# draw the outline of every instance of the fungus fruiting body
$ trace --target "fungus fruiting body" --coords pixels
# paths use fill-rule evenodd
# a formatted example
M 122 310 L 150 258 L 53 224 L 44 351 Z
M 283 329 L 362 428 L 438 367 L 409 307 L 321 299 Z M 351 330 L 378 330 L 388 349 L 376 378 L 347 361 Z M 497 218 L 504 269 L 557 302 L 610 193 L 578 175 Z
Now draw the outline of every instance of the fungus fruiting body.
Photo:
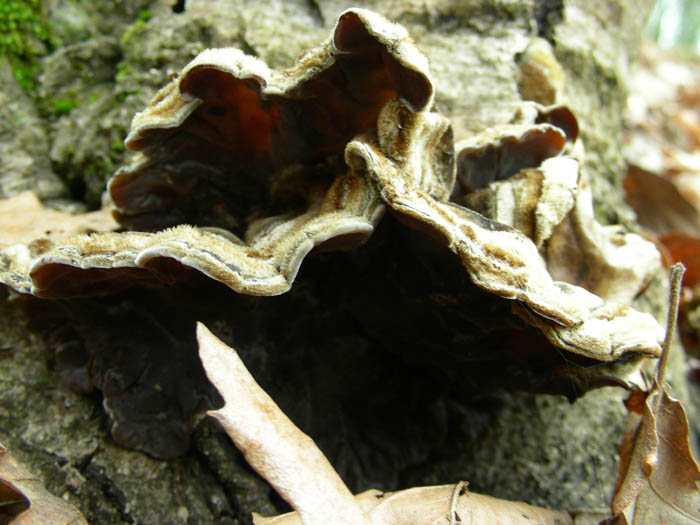
M 658 356 L 662 330 L 655 319 L 626 305 L 647 283 L 659 266 L 656 249 L 641 238 L 596 224 L 590 210 L 590 196 L 576 156 L 578 125 L 568 108 L 524 103 L 515 121 L 454 145 L 451 122 L 435 109 L 433 84 L 426 60 L 402 28 L 363 8 L 342 13 L 329 39 L 303 55 L 294 67 L 279 72 L 233 48 L 204 50 L 158 92 L 146 109 L 135 116 L 125 145 L 137 153 L 109 182 L 108 190 L 116 208 L 115 217 L 127 231 L 91 233 L 37 243 L 32 239 L 5 248 L 0 254 L 0 281 L 21 293 L 54 300 L 127 293 L 129 305 L 141 290 L 188 282 L 194 273 L 222 284 L 242 296 L 273 296 L 288 292 L 309 253 L 355 249 L 369 241 L 386 213 L 392 216 L 387 231 L 400 227 L 418 231 L 405 248 L 410 260 L 394 260 L 395 252 L 367 255 L 370 272 L 351 271 L 332 277 L 341 281 L 338 312 L 352 304 L 386 304 L 388 309 L 369 308 L 352 313 L 365 330 L 368 343 L 407 357 L 412 348 L 389 340 L 388 333 L 422 332 L 411 344 L 435 337 L 453 374 L 485 362 L 495 371 L 493 356 L 478 355 L 480 336 L 499 349 L 497 360 L 524 362 L 546 378 L 563 350 L 569 359 L 598 364 Z M 371 280 L 392 265 L 410 266 L 411 279 L 404 292 L 410 305 L 395 300 L 358 298 L 358 294 L 379 294 Z M 562 381 L 552 390 L 577 395 L 594 386 L 625 383 L 605 366 L 572 371 L 578 381 Z M 420 265 L 445 265 L 444 276 L 456 276 L 448 297 L 429 288 L 431 271 L 420 272 Z M 474 297 L 492 302 L 502 331 L 481 328 L 469 320 L 483 314 Z M 549 390 L 547 382 L 526 384 L 534 376 L 525 374 L 520 386 Z M 395 317 L 405 324 L 394 332 L 386 320 Z M 474 328 L 469 347 L 457 336 Z M 195 306 L 191 315 L 209 315 L 208 310 Z M 117 299 L 105 309 L 123 311 Z M 428 359 L 443 364 L 443 354 Z

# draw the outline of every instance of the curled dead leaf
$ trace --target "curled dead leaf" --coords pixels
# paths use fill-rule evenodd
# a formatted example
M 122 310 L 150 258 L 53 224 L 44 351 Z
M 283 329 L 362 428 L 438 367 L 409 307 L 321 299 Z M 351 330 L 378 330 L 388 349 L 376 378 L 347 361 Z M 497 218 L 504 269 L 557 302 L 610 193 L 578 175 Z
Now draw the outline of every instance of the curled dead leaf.
M 346 523 L 350 525 L 359 525 L 371 523 L 354 501 L 352 495 L 325 457 L 309 437 L 298 429 L 259 386 L 247 370 L 235 351 L 216 338 L 201 322 L 197 327 L 200 357 L 208 377 L 224 399 L 224 407 L 207 413 L 218 421 L 233 440 L 250 465 L 274 487 L 278 494 L 303 515 L 306 524 L 325 524 L 331 515 L 335 523 Z
M 680 262 L 686 267 L 686 271 L 683 277 L 683 286 L 694 287 L 700 282 L 700 239 L 694 236 L 680 233 L 669 233 L 660 237 L 660 242 L 665 246 L 673 263 Z
M 81 512 L 71 505 L 49 493 L 38 479 L 31 474 L 14 459 L 6 448 L 0 444 L 0 522 L 15 525 L 88 525 Z
M 629 166 L 623 181 L 627 201 L 635 211 L 640 225 L 647 229 L 660 235 L 675 232 L 698 236 L 700 232 L 700 210 L 683 197 L 676 185 L 668 178 L 635 166 Z
M 677 525 L 700 522 L 700 469 L 691 452 L 689 442 L 689 428 L 686 414 L 680 402 L 670 396 L 664 377 L 677 317 L 683 266 L 677 263 L 671 270 L 671 294 L 666 335 L 662 357 L 657 366 L 657 374 L 652 388 L 647 392 L 633 391 L 626 404 L 630 412 L 620 449 L 620 467 L 617 485 L 611 504 L 611 509 L 618 522 L 624 525 L 654 523 Z
M 462 524 L 479 525 L 572 525 L 574 521 L 569 513 L 562 511 L 556 511 L 534 506 L 521 502 L 505 500 L 468 491 L 464 482 L 452 485 L 417 487 L 395 492 L 382 492 L 378 490 L 369 490 L 355 496 L 355 500 L 375 525 L 458 525 Z M 253 525 L 301 525 L 305 523 L 299 513 L 295 512 L 272 517 L 263 517 L 257 514 L 253 515 Z
M 620 480 L 611 507 L 614 515 L 620 516 L 620 523 L 627 524 L 665 523 L 669 525 L 695 523 L 700 523 L 700 491 L 697 484 L 700 480 L 700 471 L 691 453 L 688 441 L 689 431 L 687 417 L 680 402 L 672 398 L 663 388 L 646 394 L 642 416 L 631 415 L 621 448 Z
M 26 191 L 6 199 L 0 199 L 0 251 L 16 244 L 40 244 L 41 239 L 54 242 L 72 237 L 78 234 L 94 231 L 110 231 L 118 228 L 118 224 L 111 216 L 112 210 L 109 206 L 98 211 L 81 214 L 72 214 L 45 208 L 32 191 Z M 41 248 L 36 245 L 35 254 Z

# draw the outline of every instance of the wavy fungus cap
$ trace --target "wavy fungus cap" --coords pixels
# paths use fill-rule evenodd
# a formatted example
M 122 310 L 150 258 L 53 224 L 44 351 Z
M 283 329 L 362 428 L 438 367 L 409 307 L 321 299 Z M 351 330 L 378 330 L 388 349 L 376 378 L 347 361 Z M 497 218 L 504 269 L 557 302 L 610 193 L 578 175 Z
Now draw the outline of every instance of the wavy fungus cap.
M 128 229 L 145 231 L 85 236 L 52 247 L 32 261 L 24 262 L 12 280 L 14 287 L 46 298 L 114 292 L 135 284 L 159 284 L 178 280 L 186 268 L 194 268 L 244 294 L 273 295 L 288 291 L 303 259 L 313 249 L 348 249 L 367 240 L 384 209 L 372 184 L 349 171 L 343 160 L 344 147 L 355 135 L 375 129 L 379 112 L 388 100 L 399 97 L 417 112 L 432 106 L 433 86 L 425 57 L 416 49 L 403 28 L 369 11 L 352 8 L 341 15 L 330 39 L 304 54 L 293 68 L 278 72 L 233 48 L 203 51 L 158 93 L 146 109 L 135 116 L 125 144 L 138 152 L 131 164 L 119 170 L 108 184 L 119 222 Z M 444 169 L 451 173 L 451 150 Z
M 388 100 L 401 96 L 417 112 L 432 104 L 433 88 L 425 57 L 413 45 L 402 27 L 392 24 L 372 12 L 358 9 L 343 12 L 329 41 L 303 55 L 295 67 L 280 72 L 270 71 L 264 63 L 232 48 L 206 50 L 186 66 L 183 71 L 156 95 L 147 108 L 135 116 L 125 145 L 142 153 L 131 165 L 119 171 L 109 183 L 109 191 L 117 207 L 119 222 L 131 228 L 152 230 L 183 223 L 195 223 L 243 233 L 256 213 L 272 199 L 282 211 L 293 207 L 292 196 L 285 193 L 307 193 L 308 187 L 303 178 L 324 179 L 327 187 L 336 173 L 313 168 L 330 156 L 341 155 L 346 145 L 355 135 L 375 128 L 379 111 Z
M 551 344 L 592 360 L 614 361 L 625 354 L 658 356 L 662 329 L 651 316 L 605 300 L 577 283 L 554 281 L 550 269 L 568 276 L 561 253 L 571 235 L 610 245 L 599 268 L 613 267 L 620 253 L 607 233 L 581 234 L 584 214 L 578 202 L 578 166 L 575 160 L 545 164 L 547 158 L 561 154 L 579 133 L 576 120 L 567 108 L 522 105 L 530 121 L 490 130 L 459 146 L 457 177 L 466 192 L 504 178 L 505 192 L 493 187 L 482 201 L 508 199 L 512 224 L 467 208 L 469 198 L 455 202 L 455 151 L 450 121 L 433 110 L 433 87 L 425 58 L 410 41 L 404 29 L 367 10 L 351 9 L 341 15 L 330 39 L 302 56 L 294 68 L 274 73 L 261 62 L 233 49 L 206 50 L 191 62 L 134 119 L 126 146 L 139 152 L 133 162 L 115 175 L 108 185 L 122 226 L 145 231 L 85 235 L 50 245 L 32 258 L 6 255 L 2 280 L 19 290 L 47 298 L 110 293 L 138 284 L 155 285 L 172 282 L 192 268 L 246 295 L 274 295 L 288 291 L 305 256 L 313 249 L 349 249 L 368 239 L 386 207 L 404 223 L 430 234 L 455 254 L 476 286 L 511 302 L 514 313 L 546 335 Z M 620 291 L 620 274 L 607 272 L 612 296 L 629 298 L 638 292 L 659 265 L 654 247 L 642 241 L 636 245 L 650 262 L 632 270 L 635 282 Z M 582 245 L 577 253 L 595 260 L 602 252 Z M 557 247 L 543 256 L 557 230 Z M 546 189 L 532 200 L 532 188 Z M 534 172 L 513 178 L 527 168 Z

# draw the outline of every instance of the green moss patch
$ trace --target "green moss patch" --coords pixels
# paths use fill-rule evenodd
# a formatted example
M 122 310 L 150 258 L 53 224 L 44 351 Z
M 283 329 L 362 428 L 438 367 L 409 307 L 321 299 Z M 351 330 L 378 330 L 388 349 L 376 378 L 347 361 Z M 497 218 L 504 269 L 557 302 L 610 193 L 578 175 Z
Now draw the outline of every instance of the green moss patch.
M 3 0 L 0 4 L 0 53 L 9 57 L 15 76 L 24 90 L 35 91 L 37 86 L 36 78 L 37 66 L 37 58 L 56 47 L 57 43 L 52 35 L 48 24 L 42 15 L 40 0 Z

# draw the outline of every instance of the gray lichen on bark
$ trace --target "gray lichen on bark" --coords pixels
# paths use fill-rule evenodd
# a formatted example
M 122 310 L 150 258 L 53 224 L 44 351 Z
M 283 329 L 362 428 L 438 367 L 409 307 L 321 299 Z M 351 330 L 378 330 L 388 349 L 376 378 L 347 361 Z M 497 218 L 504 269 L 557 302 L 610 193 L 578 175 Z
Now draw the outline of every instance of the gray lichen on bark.
M 0 104 L 4 110 L 0 121 L 0 196 L 7 197 L 31 188 L 41 199 L 53 199 L 67 196 L 67 188 L 53 171 L 48 155 L 49 141 L 46 131 L 40 119 L 38 112 L 31 99 L 22 89 L 14 77 L 9 61 L 0 56 L 0 84 L 3 88 L 0 92 Z
M 3 81 L 0 99 L 10 100 L 11 117 L 25 120 L 2 120 L 3 137 L 18 128 L 30 140 L 3 142 L 0 181 L 5 195 L 30 187 L 46 200 L 65 196 L 69 184 L 75 198 L 97 207 L 105 181 L 125 156 L 120 144 L 132 117 L 167 79 L 205 47 L 235 46 L 266 61 L 272 67 L 288 67 L 304 49 L 324 39 L 348 1 L 240 2 L 189 0 L 181 12 L 173 12 L 171 1 L 128 1 L 96 7 L 87 1 L 53 0 L 47 3 L 49 14 L 66 45 L 43 59 L 40 96 L 46 101 L 73 100 L 71 111 L 40 117 L 28 98 Z M 114 444 L 99 393 L 75 394 L 59 380 L 54 347 L 25 323 L 15 300 L 0 304 L 0 440 L 57 494 L 76 504 L 95 523 L 246 523 L 249 512 L 271 513 L 281 508 L 268 487 L 247 468 L 235 450 L 211 422 L 198 420 L 191 451 L 176 460 L 162 461 Z M 565 74 L 563 99 L 580 119 L 587 156 L 584 168 L 592 183 L 598 219 L 635 227 L 619 186 L 623 163 L 620 153 L 620 135 L 626 73 L 651 2 L 565 0 L 560 3 L 518 0 L 438 1 L 368 2 L 362 4 L 404 25 L 428 59 L 436 79 L 437 105 L 442 112 L 457 115 L 467 130 L 474 131 L 509 121 L 521 99 L 517 84 L 517 58 L 537 35 L 549 40 Z M 430 415 L 436 423 L 435 432 L 423 431 L 419 440 L 426 448 L 406 450 L 407 461 L 400 470 L 383 456 L 393 445 L 374 441 L 375 464 L 354 466 L 346 438 L 364 436 L 356 428 L 325 441 L 327 448 L 337 447 L 341 472 L 364 473 L 359 488 L 370 481 L 386 491 L 418 484 L 470 481 L 470 489 L 545 506 L 573 508 L 606 506 L 616 471 L 616 448 L 624 414 L 620 391 L 606 389 L 591 393 L 572 404 L 560 397 L 518 393 L 494 395 L 466 408 L 440 398 Z M 272 327 L 258 326 L 255 334 L 241 337 L 233 316 L 210 314 L 219 333 L 252 342 L 239 352 L 265 374 L 276 369 L 269 365 Z M 280 389 L 279 403 L 313 427 L 314 410 L 334 411 L 334 406 L 299 407 L 308 391 L 294 389 L 301 381 Z M 665 282 L 661 275 L 636 303 L 661 318 L 665 310 Z M 339 364 L 350 351 L 363 355 L 365 340 L 342 333 L 327 346 L 342 349 L 333 356 Z M 293 311 L 314 288 L 306 284 L 283 311 Z M 332 361 L 310 371 L 307 379 L 334 366 Z M 255 303 L 274 310 L 273 298 Z M 327 378 L 329 392 L 340 388 Z

